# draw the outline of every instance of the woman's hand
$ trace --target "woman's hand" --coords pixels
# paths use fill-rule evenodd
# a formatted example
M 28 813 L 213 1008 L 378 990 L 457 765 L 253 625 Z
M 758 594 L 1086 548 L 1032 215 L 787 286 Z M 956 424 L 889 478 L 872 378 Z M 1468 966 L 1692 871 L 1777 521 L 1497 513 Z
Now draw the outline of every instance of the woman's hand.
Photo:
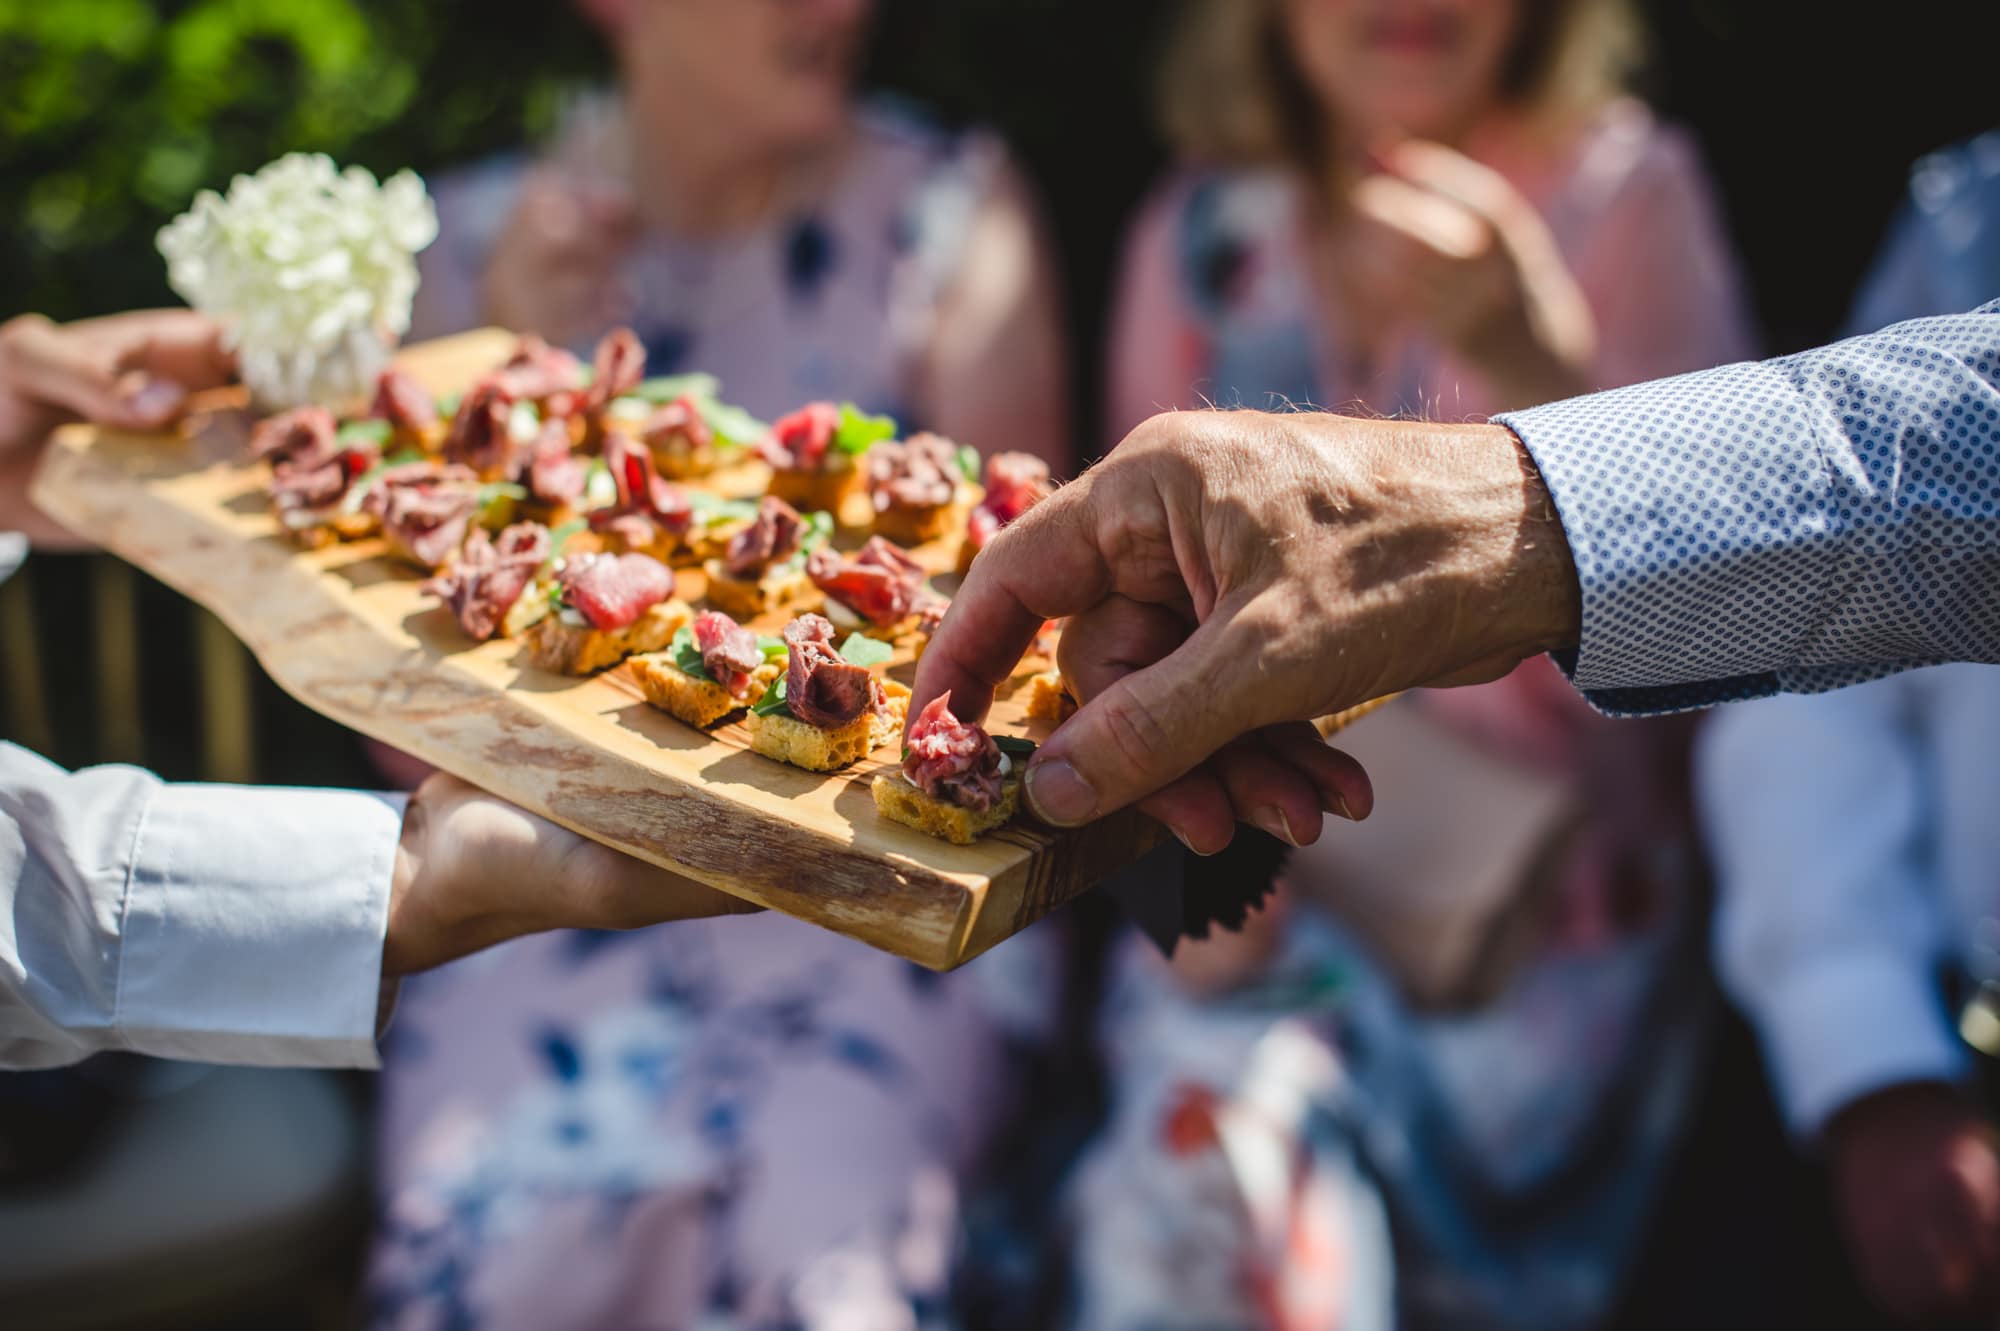
M 1363 294 L 1365 308 L 1406 313 L 1463 359 L 1486 375 L 1501 407 L 1522 407 L 1587 392 L 1596 345 L 1595 322 L 1580 289 L 1566 267 L 1543 220 L 1500 174 L 1444 146 L 1410 140 L 1378 155 L 1378 170 L 1359 181 L 1350 193 L 1350 226 L 1338 271 Z
M 1220 849 L 1244 820 L 1298 845 L 1317 836 L 1322 810 L 1365 817 L 1373 797 L 1358 765 L 1320 743 L 1308 720 L 1408 687 L 1496 677 L 1529 654 L 1577 641 L 1581 599 L 1565 539 L 1539 478 L 1513 434 L 1500 426 L 1447 426 L 1306 414 L 1185 412 L 1158 416 L 1140 427 L 1101 464 L 1011 525 L 982 553 L 921 661 L 913 709 L 949 688 L 959 715 L 980 717 L 1045 619 L 1072 615 L 1061 642 L 1062 666 L 1083 705 L 1038 751 L 1025 780 L 1034 813 L 1055 825 L 1075 825 L 1137 802 L 1200 853 Z
M 515 206 L 490 255 L 484 281 L 486 317 L 502 327 L 538 334 L 560 346 L 593 336 L 608 327 L 630 321 L 632 300 L 620 281 L 619 267 L 637 231 L 631 199 L 601 187 L 582 187 L 552 170 L 530 172 L 523 184 Z
M 74 539 L 29 507 L 26 495 L 43 444 L 56 425 L 79 419 L 132 430 L 160 429 L 179 417 L 190 391 L 226 384 L 234 370 L 233 356 L 224 349 L 218 326 L 187 309 L 135 312 L 59 325 L 39 315 L 23 315 L 0 325 L 0 530 L 24 530 L 37 545 L 74 544 Z
M 479 790 L 445 773 L 430 776 L 410 799 L 393 877 L 382 972 L 387 980 L 428 969 L 519 936 L 561 928 L 630 929 L 658 923 L 756 911 L 755 905 L 617 852 Z

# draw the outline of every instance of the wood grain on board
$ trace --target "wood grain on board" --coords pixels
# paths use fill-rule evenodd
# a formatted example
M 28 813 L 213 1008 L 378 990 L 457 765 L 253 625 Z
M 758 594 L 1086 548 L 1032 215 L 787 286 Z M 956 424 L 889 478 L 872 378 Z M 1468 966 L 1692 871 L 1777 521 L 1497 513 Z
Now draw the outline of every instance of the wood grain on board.
M 267 468 L 244 460 L 240 434 L 145 435 L 73 425 L 58 432 L 32 492 L 43 511 L 205 605 L 248 645 L 275 681 L 311 708 L 612 847 L 935 969 L 952 968 L 991 947 L 1151 849 L 1164 834 L 1149 820 L 1128 812 L 1079 831 L 1057 832 L 1020 819 L 971 847 L 956 847 L 880 819 L 869 794 L 869 780 L 898 761 L 891 747 L 838 774 L 812 774 L 754 756 L 740 722 L 703 733 L 649 706 L 623 667 L 580 680 L 526 666 L 515 641 L 470 642 L 447 611 L 419 591 L 422 573 L 391 556 L 377 538 L 303 552 L 281 531 L 266 502 Z M 459 390 L 510 352 L 513 336 L 491 329 L 406 348 L 398 360 L 438 394 Z M 1027 672 L 1003 688 L 988 723 L 995 732 L 1043 736 L 1046 723 L 1027 723 L 1015 694 Z M 723 492 L 758 493 L 762 469 L 754 464 L 715 483 Z M 949 569 L 956 550 L 941 546 L 916 552 L 935 570 Z M 906 646 L 889 669 L 907 684 L 915 669 Z M 699 592 L 699 574 L 684 573 L 683 595 Z M 785 614 L 757 624 L 775 632 Z

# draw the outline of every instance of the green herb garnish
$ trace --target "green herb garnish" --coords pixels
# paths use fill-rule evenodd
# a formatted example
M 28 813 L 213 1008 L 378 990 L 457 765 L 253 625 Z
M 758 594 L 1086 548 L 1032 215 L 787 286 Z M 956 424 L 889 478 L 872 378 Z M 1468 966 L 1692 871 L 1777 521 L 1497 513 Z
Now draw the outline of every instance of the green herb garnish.
M 706 668 L 702 655 L 695 644 L 692 626 L 684 626 L 676 632 L 670 644 L 669 650 L 672 654 L 675 665 L 686 674 L 711 683 L 717 683 Z
M 758 647 L 767 661 L 787 660 L 789 654 L 789 647 L 782 639 L 766 636 L 757 637 Z
M 338 443 L 344 446 L 350 446 L 361 443 L 384 444 L 390 439 L 393 431 L 389 422 L 379 418 L 366 418 L 346 422 L 339 427 L 336 438 Z
M 894 649 L 892 645 L 858 632 L 851 632 L 837 650 L 840 657 L 849 663 L 857 666 L 870 667 L 887 662 L 894 656 Z
M 959 445 L 956 456 L 959 469 L 964 480 L 968 482 L 977 482 L 981 473 L 981 456 L 978 450 L 968 445 Z
M 522 501 L 529 497 L 529 491 L 522 485 L 504 482 L 494 482 L 481 485 L 477 493 L 477 504 L 483 509 L 502 499 Z
M 560 558 L 569 541 L 580 532 L 588 528 L 588 520 L 581 518 L 573 518 L 550 531 L 550 552 L 545 563 L 545 567 L 552 564 Z
M 886 415 L 872 416 L 863 412 L 850 401 L 840 406 L 839 422 L 833 443 L 834 447 L 845 455 L 856 456 L 865 453 L 877 443 L 895 437 L 898 430 L 897 421 Z
M 630 395 L 656 405 L 664 405 L 685 396 L 692 396 L 700 400 L 711 399 L 720 391 L 720 384 L 714 375 L 696 372 L 684 374 L 652 377 L 643 380 Z
M 786 698 L 786 675 L 781 674 L 773 682 L 759 701 L 750 708 L 753 714 L 760 716 L 769 716 L 782 713 L 789 715 Z
M 705 423 L 722 444 L 735 448 L 745 447 L 768 435 L 770 428 L 768 424 L 742 408 L 709 397 L 698 400 Z
M 702 491 L 688 491 L 687 496 L 693 515 L 703 526 L 717 526 L 732 522 L 745 522 L 755 519 L 759 506 L 751 500 L 727 499 Z
M 1007 735 L 996 735 L 991 737 L 997 748 L 1010 759 L 1024 760 L 1032 756 L 1038 747 L 1036 742 L 1023 737 Z

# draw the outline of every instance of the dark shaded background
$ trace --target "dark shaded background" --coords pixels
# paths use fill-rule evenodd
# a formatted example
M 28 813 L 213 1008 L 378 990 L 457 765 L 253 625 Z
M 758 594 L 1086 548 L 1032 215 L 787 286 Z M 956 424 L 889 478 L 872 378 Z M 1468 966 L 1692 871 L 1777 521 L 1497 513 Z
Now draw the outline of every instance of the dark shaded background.
M 0 319 L 30 309 L 64 319 L 169 300 L 152 233 L 194 193 L 293 148 L 317 148 L 384 173 L 406 165 L 429 172 L 545 132 L 565 88 L 606 76 L 605 57 L 588 29 L 561 0 L 0 0 Z M 1912 0 L 1859 7 L 1755 0 L 1646 0 L 1656 56 L 1642 87 L 1665 112 L 1693 128 L 1717 177 L 1771 351 L 1792 351 L 1833 335 L 1917 155 L 2000 123 L 2000 5 L 1988 0 Z M 1149 66 L 1173 6 L 1159 0 L 885 0 L 870 80 L 1001 129 L 1041 189 L 1066 270 L 1085 440 L 1098 440 L 1096 397 L 1105 296 L 1122 225 L 1162 159 L 1148 120 Z M 1753 1051 L 1739 1030 L 1726 1049 L 1627 1323 L 1634 1326 L 1838 1326 L 1859 1309 L 1810 1206 L 1812 1183 L 1787 1172 L 1780 1133 L 1759 1086 Z M 143 667 L 135 680 L 144 735 L 133 751 L 108 743 L 92 670 L 108 560 L 40 558 L 3 595 L 28 607 L 34 641 L 0 652 L 0 703 L 20 697 L 22 652 L 39 664 L 46 704 L 31 715 L 0 706 L 0 737 L 39 740 L 61 762 L 139 759 L 176 778 L 207 776 L 189 606 L 143 578 L 134 582 Z M 260 682 L 254 690 L 256 776 L 286 782 L 369 782 L 370 773 L 350 738 Z

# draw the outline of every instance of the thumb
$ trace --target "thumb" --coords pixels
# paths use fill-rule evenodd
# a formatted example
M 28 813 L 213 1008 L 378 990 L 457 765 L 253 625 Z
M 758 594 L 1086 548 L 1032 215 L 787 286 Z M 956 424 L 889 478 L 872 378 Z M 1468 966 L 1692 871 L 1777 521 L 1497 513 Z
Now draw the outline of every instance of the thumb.
M 1231 741 L 1272 720 L 1255 707 L 1254 676 L 1246 669 L 1243 648 L 1230 642 L 1229 617 L 1215 614 L 1172 653 L 1151 665 L 1122 676 L 1087 701 L 1038 751 L 1025 776 L 1024 794 L 1037 818 L 1056 826 L 1077 826 L 1139 801 L 1184 776 Z

